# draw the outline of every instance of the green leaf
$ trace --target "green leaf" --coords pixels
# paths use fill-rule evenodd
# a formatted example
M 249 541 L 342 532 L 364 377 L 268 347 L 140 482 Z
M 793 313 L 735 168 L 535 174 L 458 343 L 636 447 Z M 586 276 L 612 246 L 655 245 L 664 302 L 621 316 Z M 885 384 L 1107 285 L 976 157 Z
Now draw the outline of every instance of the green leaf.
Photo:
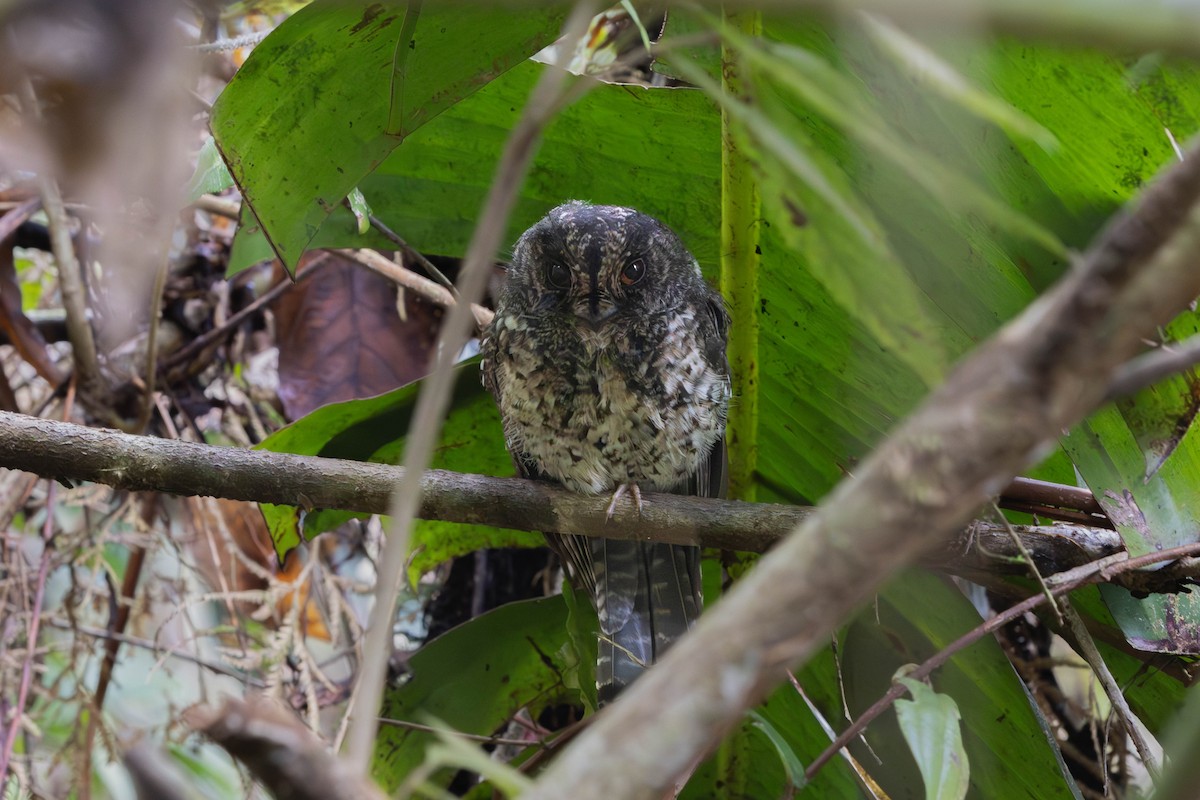
M 379 396 L 323 406 L 267 438 L 257 448 L 274 451 L 393 464 L 401 459 L 405 437 L 410 426 L 420 384 L 412 384 Z M 513 474 L 512 462 L 504 447 L 503 432 L 493 400 L 480 384 L 477 359 L 460 366 L 450 410 L 430 467 L 505 477 Z M 436 521 L 418 521 L 413 532 L 410 577 L 414 584 L 423 572 L 454 557 L 486 547 L 534 547 L 545 543 L 539 534 Z M 354 516 L 351 512 L 317 509 L 305 514 L 293 507 L 264 504 L 260 505 L 280 558 L 301 541 L 333 528 Z
M 962 742 L 970 764 L 970 784 L 979 795 L 991 798 L 1077 798 L 1075 782 L 1064 774 L 1052 736 L 997 641 L 987 637 L 958 652 L 931 677 L 938 691 L 955 699 L 962 719 Z M 914 569 L 894 579 L 880 596 L 877 611 L 861 614 L 848 630 L 841 652 L 844 663 L 844 692 L 852 719 L 889 689 L 896 672 L 905 665 L 923 661 L 981 622 L 979 614 L 960 592 L 937 577 Z M 921 780 L 895 718 L 883 715 L 866 729 L 871 751 L 853 743 L 851 751 L 890 795 L 905 796 L 903 787 L 914 786 Z M 836 695 L 818 701 L 830 719 L 840 718 L 840 699 Z
M 426 644 L 407 661 L 412 676 L 406 683 L 387 692 L 381 714 L 384 719 L 420 722 L 429 714 L 459 732 L 477 735 L 492 735 L 521 707 L 528 707 L 535 718 L 541 709 L 559 702 L 574 702 L 578 699 L 566 688 L 568 673 L 574 669 L 565 646 L 566 607 L 560 596 L 509 604 L 469 621 Z M 426 749 L 437 739 L 432 733 L 384 724 L 380 730 L 371 769 L 372 776 L 389 795 L 424 760 Z M 440 773 L 433 781 L 443 787 L 453 774 Z
M 197 165 L 185 189 L 187 205 L 193 203 L 203 194 L 218 193 L 234 185 L 233 178 L 221 157 L 211 134 L 205 140 L 197 156 Z
M 1196 485 L 1200 485 L 1200 432 L 1195 422 L 1197 406 L 1195 388 L 1200 386 L 1200 377 L 1193 369 L 1095 413 L 1069 433 L 1063 443 L 1085 481 L 1116 526 L 1129 552 L 1135 556 L 1200 540 L 1200 514 L 1194 501 Z M 1099 589 L 1129 643 L 1142 650 L 1183 654 L 1200 654 L 1200 597 L 1196 593 L 1157 595 L 1138 599 L 1124 589 L 1106 584 Z M 1176 340 L 1192 335 L 1200 326 L 1200 314 L 1191 311 L 1174 320 L 1167 333 Z
M 972 85 L 969 80 L 940 56 L 887 20 L 870 13 L 860 12 L 858 16 L 864 30 L 883 52 L 891 56 L 914 82 L 942 95 L 960 107 L 994 124 L 1016 138 L 1026 139 L 1051 152 L 1058 147 L 1058 140 L 1049 130 L 1007 102 Z
M 510 223 L 505 241 L 511 242 L 553 206 L 573 197 L 599 203 L 632 204 L 666 221 L 681 234 L 708 274 L 715 274 L 717 263 L 720 171 L 718 114 L 711 101 L 700 92 L 689 90 L 649 90 L 602 84 L 564 111 L 547 127 Z M 504 74 L 409 136 L 359 187 L 371 198 L 375 214 L 422 252 L 461 257 L 472 234 L 475 221 L 508 136 L 544 65 L 529 61 Z M 319 230 L 312 246 L 331 247 L 363 246 L 349 212 L 342 209 Z M 238 231 L 232 266 L 243 267 L 269 254 L 269 247 L 251 231 Z
M 424 762 L 418 772 L 410 776 L 400 793 L 409 796 L 408 787 L 428 789 L 429 784 L 424 776 L 442 768 L 450 768 L 454 770 L 467 770 L 480 776 L 481 781 L 508 797 L 515 797 L 533 787 L 533 780 L 508 764 L 494 758 L 480 746 L 469 742 L 439 720 L 431 718 L 438 740 L 426 749 Z
M 357 186 L 352 189 L 347 198 L 348 202 L 356 220 L 358 233 L 363 234 L 367 233 L 371 228 L 370 218 L 372 214 L 371 206 L 367 202 L 361 190 Z
M 1039 244 L 1052 252 L 1064 254 L 1064 248 L 1056 236 L 1039 222 L 1013 209 L 979 187 L 963 173 L 945 164 L 935 153 L 897 139 L 892 128 L 879 113 L 876 106 L 855 81 L 843 75 L 828 62 L 810 50 L 785 43 L 758 42 L 725 27 L 722 34 L 737 47 L 740 56 L 842 130 L 847 136 L 904 171 L 915 185 L 919 185 L 953 214 L 978 212 L 997 225 Z
M 588 712 L 593 713 L 599 709 L 595 670 L 598 654 L 598 641 L 599 623 L 595 609 L 586 593 L 572 590 L 569 584 L 565 584 L 562 596 L 567 609 L 567 644 L 570 662 L 579 667 L 567 676 L 567 687 L 578 692 L 582 703 Z
M 806 782 L 803 765 L 782 732 L 761 713 L 757 711 L 750 711 L 749 716 L 755 729 L 761 731 L 774 747 L 786 774 L 790 791 L 802 788 Z
M 937 693 L 921 682 L 902 677 L 897 679 L 908 688 L 912 696 L 911 700 L 896 700 L 895 708 L 901 729 L 924 778 L 927 800 L 962 800 L 966 795 L 969 785 L 969 765 L 959 726 L 960 717 L 957 705 L 950 696 Z
M 448 4 L 411 2 L 346 3 L 339 0 L 317 0 L 284 21 L 256 49 L 218 99 L 213 109 L 212 132 L 239 187 L 278 257 L 291 270 L 335 207 L 409 134 L 554 39 L 562 16 L 562 7 L 538 7 L 521 14 L 482 7 L 467 15 Z

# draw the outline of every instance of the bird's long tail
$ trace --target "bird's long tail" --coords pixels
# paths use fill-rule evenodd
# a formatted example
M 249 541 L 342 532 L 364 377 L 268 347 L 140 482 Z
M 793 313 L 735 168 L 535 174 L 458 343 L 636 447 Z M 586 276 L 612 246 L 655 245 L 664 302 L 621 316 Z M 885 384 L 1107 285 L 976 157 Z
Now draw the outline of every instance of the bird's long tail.
M 605 539 L 589 539 L 593 577 L 593 599 L 600 625 L 596 674 L 599 702 L 603 704 L 610 701 L 652 664 L 695 623 L 701 609 L 700 547 Z

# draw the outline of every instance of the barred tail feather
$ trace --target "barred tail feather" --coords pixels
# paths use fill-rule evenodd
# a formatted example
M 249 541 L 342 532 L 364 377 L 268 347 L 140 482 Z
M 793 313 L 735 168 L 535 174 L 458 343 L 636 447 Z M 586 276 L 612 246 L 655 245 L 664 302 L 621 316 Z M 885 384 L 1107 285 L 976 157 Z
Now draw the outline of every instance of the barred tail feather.
M 701 608 L 700 551 L 698 547 L 593 538 L 590 543 L 594 576 L 593 598 L 600 624 L 596 678 L 600 704 L 609 702 L 661 656 L 665 650 L 687 631 L 698 617 Z

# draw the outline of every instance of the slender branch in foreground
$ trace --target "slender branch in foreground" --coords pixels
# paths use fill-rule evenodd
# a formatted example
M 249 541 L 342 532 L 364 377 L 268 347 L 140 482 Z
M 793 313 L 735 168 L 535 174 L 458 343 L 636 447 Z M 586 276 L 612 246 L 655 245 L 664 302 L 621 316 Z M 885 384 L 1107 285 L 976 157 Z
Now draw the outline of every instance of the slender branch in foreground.
M 995 615 L 943 648 L 905 676 L 917 680 L 923 680 L 957 653 L 1014 620 L 1048 601 L 1048 596 L 1061 597 L 1085 585 L 1107 581 L 1121 574 L 1125 574 L 1158 563 L 1164 563 L 1200 555 L 1200 544 L 1194 543 L 1132 559 L 1124 553 L 1101 559 L 1074 569 L 1048 576 L 1049 593 L 1035 594 Z M 805 769 L 806 778 L 811 779 L 831 758 L 855 739 L 881 714 L 893 705 L 907 690 L 903 684 L 895 682 L 884 695 L 863 712 L 820 754 Z
M 354 694 L 346 742 L 346 755 L 365 774 L 374 745 L 392 641 L 391 621 L 408 552 L 409 531 L 422 503 L 423 473 L 430 460 L 448 410 L 455 377 L 453 358 L 465 346 L 472 324 L 479 324 L 473 313 L 473 304 L 481 299 L 510 214 L 545 127 L 558 111 L 568 73 L 552 66 L 543 71 L 506 144 L 459 274 L 459 302 L 451 306 L 440 332 L 437 351 L 441 355 L 432 374 L 424 382 L 418 396 L 404 454 L 404 464 L 409 471 L 397 486 L 389 509 L 390 529 L 380 558 L 375 598 L 363 643 L 363 656 Z M 576 41 L 584 34 L 595 7 L 594 0 L 577 0 L 562 29 L 565 41 Z M 567 59 L 567 48 L 563 48 L 559 58 Z
M 1122 366 L 1117 372 L 1109 388 L 1107 399 L 1114 399 L 1131 394 L 1168 377 L 1200 364 L 1200 335 L 1195 335 L 1180 342 L 1167 344 L 1141 355 Z
M 1161 767 L 1117 681 L 1098 650 L 1094 641 L 1084 622 L 1068 599 L 1062 606 L 1068 629 L 1075 640 L 1074 645 L 1094 673 L 1110 701 L 1114 713 L 1132 742 L 1154 784 L 1158 784 L 1161 779 Z
M 743 713 L 786 677 L 787 670 L 820 647 L 840 621 L 871 596 L 886 579 L 961 528 L 978 508 L 1056 441 L 1060 434 L 1102 403 L 1114 370 L 1140 350 L 1144 342 L 1200 293 L 1195 253 L 1200 251 L 1200 152 L 1194 146 L 1185 159 L 1171 166 L 1105 229 L 1067 275 L 967 358 L 886 441 L 828 496 L 820 508 L 765 557 L 684 637 L 551 764 L 525 798 L 655 798 L 741 719 Z

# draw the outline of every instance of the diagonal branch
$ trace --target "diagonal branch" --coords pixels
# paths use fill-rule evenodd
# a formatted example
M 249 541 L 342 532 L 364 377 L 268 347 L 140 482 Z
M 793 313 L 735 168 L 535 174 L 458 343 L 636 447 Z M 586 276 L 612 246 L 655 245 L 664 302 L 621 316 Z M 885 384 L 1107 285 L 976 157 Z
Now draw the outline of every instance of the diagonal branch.
M 1200 292 L 1200 153 L 1196 149 L 1164 173 L 1129 210 L 1111 222 L 1071 272 L 964 361 L 900 428 L 791 535 L 764 558 L 699 624 L 607 710 L 548 768 L 527 798 L 655 798 L 740 720 L 743 713 L 826 640 L 839 621 L 867 599 L 892 574 L 947 538 L 1019 471 L 1053 445 L 1060 433 L 1102 403 L 1114 370 L 1140 350 L 1141 344 Z

